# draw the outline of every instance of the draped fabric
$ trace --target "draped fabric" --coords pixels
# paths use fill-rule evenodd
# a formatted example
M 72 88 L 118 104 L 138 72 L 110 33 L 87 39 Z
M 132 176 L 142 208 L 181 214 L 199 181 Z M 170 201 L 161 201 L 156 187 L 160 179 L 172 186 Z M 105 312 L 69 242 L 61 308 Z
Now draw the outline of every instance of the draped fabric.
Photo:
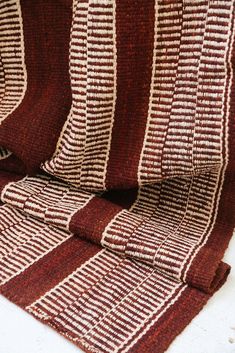
M 51 326 L 86 352 L 98 353 L 125 352 L 142 353 L 165 352 L 171 342 L 203 307 L 207 301 L 226 281 L 230 268 L 222 259 L 232 234 L 235 223 L 235 120 L 234 41 L 235 1 L 201 0 L 36 0 L 1 0 L 0 5 L 0 280 L 0 293 L 40 320 Z

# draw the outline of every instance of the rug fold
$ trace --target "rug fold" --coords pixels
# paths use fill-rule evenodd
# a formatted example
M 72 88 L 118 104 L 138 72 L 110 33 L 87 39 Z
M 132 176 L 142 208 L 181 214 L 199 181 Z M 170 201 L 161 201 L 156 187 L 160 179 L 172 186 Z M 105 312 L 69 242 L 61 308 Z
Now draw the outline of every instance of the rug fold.
M 80 189 L 42 174 L 35 177 L 26 177 L 17 181 L 9 182 L 7 178 L 1 193 L 1 201 L 8 205 L 22 211 L 26 216 L 30 216 L 43 222 L 48 226 L 57 228 L 65 231 L 69 231 L 77 237 L 102 246 L 122 256 L 146 263 L 155 268 L 160 272 L 187 283 L 209 293 L 213 293 L 224 283 L 230 270 L 229 266 L 221 261 L 223 252 L 205 246 L 200 249 L 200 232 L 197 238 L 190 238 L 188 233 L 185 233 L 184 238 L 175 231 L 179 225 L 175 224 L 173 229 L 169 232 L 169 225 L 158 218 L 160 211 L 155 207 L 148 217 L 138 211 L 141 205 L 137 198 L 129 209 L 118 204 L 106 198 L 106 193 L 100 196 Z M 188 252 L 194 252 L 199 248 L 199 254 L 192 260 L 198 264 L 190 268 L 188 273 L 182 271 Z M 175 241 L 172 253 L 163 251 L 164 241 L 167 245 Z M 151 236 L 151 243 L 145 231 L 154 232 L 154 242 Z M 143 244 L 142 248 L 138 249 L 138 234 L 143 235 L 140 239 Z M 220 246 L 224 247 L 228 246 L 224 238 L 225 245 L 221 242 Z M 165 236 L 168 232 L 168 237 L 162 238 L 162 232 Z M 214 261 L 208 261 L 211 257 Z M 181 246 L 185 248 L 184 253 Z M 181 217 L 178 222 L 182 222 Z

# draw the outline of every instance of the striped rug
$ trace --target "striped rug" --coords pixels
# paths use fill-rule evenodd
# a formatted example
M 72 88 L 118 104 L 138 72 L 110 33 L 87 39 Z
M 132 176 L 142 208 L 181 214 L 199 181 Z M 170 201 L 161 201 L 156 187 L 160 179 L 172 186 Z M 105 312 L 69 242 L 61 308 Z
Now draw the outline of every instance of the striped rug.
M 235 82 L 234 78 L 235 58 L 234 42 L 235 0 L 36 0 L 0 0 L 0 293 L 89 353 L 162 353 L 224 283 L 230 271 L 230 266 L 222 261 L 235 225 Z

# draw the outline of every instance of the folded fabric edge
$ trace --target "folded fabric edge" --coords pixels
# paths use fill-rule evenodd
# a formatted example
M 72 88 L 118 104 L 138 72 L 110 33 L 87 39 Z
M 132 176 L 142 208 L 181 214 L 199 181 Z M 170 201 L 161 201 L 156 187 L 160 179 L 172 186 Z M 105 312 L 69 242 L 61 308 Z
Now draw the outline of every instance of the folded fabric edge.
M 209 293 L 212 293 L 223 285 L 230 271 L 230 266 L 221 262 L 225 251 L 231 238 L 235 222 L 233 208 L 230 207 L 229 220 L 227 216 L 225 224 L 224 217 L 220 218 L 230 203 L 230 197 L 234 183 L 232 178 L 229 183 L 225 185 L 221 198 L 220 207 L 220 211 L 214 228 L 206 244 L 200 250 L 195 257 L 186 274 L 185 278 L 180 278 L 183 282 Z M 87 202 L 79 211 L 74 208 L 71 218 L 70 216 L 64 225 L 62 224 L 61 229 L 66 228 L 76 236 L 96 244 L 102 244 L 102 235 L 106 225 L 123 208 L 107 199 L 101 198 L 93 195 L 90 199 L 89 192 Z M 19 176 L 1 171 L 0 187 L 0 191 L 11 182 L 25 180 Z M 34 217 L 36 215 L 34 207 L 26 210 L 24 202 L 22 211 Z M 60 228 L 60 224 L 55 224 L 48 217 L 42 221 Z M 155 266 L 156 269 L 171 276 L 169 272 Z M 13 201 L 12 207 L 21 209 L 21 205 L 19 208 Z M 14 194 L 18 190 L 10 189 L 10 193 Z M 1 199 L 8 204 L 8 199 Z M 52 178 L 45 176 L 46 180 Z M 94 217 L 94 209 L 96 213 L 96 217 Z M 58 181 L 60 183 L 67 185 L 62 182 Z M 45 190 L 45 185 L 42 186 Z M 9 203 L 11 206 L 11 199 Z M 138 261 L 142 261 L 140 258 Z

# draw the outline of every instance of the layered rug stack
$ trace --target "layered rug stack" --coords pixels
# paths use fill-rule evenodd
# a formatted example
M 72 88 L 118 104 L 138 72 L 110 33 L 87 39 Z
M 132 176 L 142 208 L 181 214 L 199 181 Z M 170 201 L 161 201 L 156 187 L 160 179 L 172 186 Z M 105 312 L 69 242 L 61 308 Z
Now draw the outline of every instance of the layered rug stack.
M 162 353 L 227 279 L 230 267 L 221 261 L 232 234 L 235 223 L 235 88 L 234 74 L 235 56 L 234 44 L 235 0 L 51 0 L 0 0 L 0 7 L 0 228 L 0 293 L 78 345 L 83 351 L 91 353 Z

